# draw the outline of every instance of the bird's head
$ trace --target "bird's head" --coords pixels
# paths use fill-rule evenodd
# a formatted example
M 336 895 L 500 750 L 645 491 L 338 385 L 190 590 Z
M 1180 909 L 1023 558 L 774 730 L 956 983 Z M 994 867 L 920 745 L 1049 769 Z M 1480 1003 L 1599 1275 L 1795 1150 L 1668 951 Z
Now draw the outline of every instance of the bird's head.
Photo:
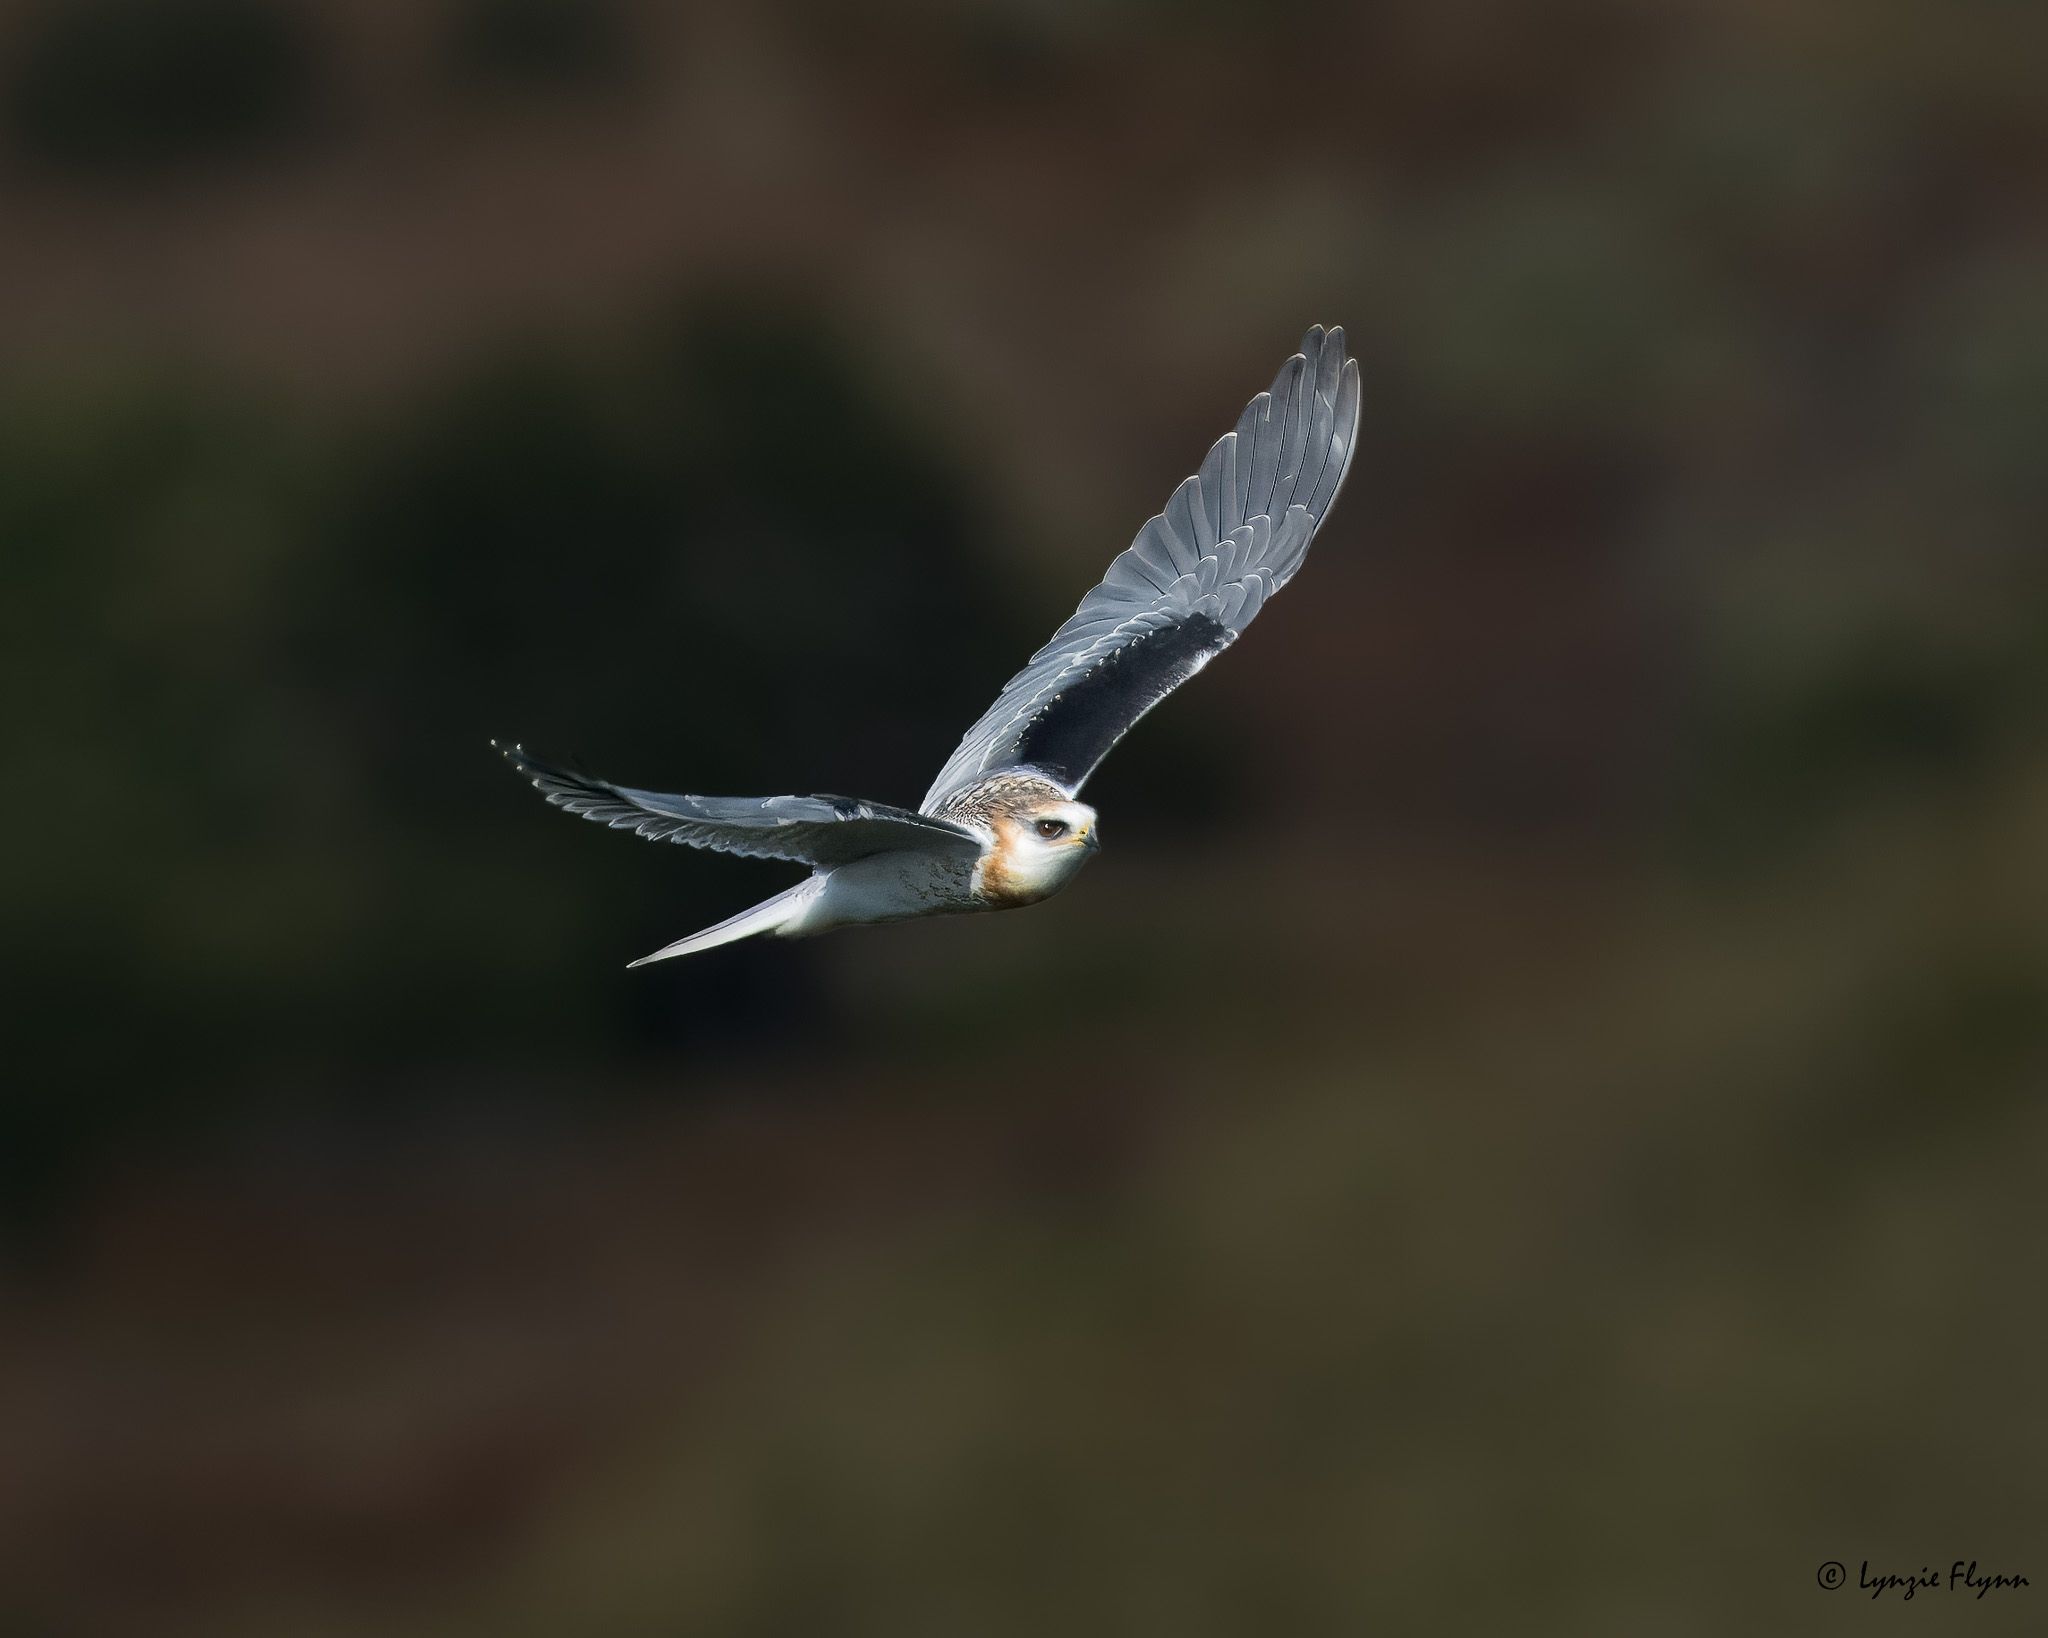
M 1019 803 L 990 817 L 995 838 L 989 887 L 1011 902 L 1023 903 L 1045 898 L 1062 887 L 1100 848 L 1097 811 L 1082 802 L 1046 797 Z

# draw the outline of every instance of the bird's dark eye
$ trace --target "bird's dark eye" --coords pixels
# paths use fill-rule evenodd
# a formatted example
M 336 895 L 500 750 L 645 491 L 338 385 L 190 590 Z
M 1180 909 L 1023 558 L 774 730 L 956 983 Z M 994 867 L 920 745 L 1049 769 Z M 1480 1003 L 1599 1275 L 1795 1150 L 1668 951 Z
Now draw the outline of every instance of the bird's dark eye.
M 1036 829 L 1040 836 L 1047 839 L 1056 839 L 1065 835 L 1070 827 L 1065 822 L 1053 819 L 1045 819 L 1037 822 Z

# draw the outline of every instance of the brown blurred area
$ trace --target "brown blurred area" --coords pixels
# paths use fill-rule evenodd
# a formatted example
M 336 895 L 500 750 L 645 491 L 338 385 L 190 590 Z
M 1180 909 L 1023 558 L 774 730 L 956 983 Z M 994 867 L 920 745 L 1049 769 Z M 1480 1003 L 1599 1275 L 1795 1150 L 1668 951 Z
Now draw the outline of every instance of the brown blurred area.
M 1929 1631 L 2038 1632 L 2048 1597 L 2048 1218 L 2048 612 L 2046 12 L 1998 3 L 1166 5 L 1159 0 L 660 6 L 608 0 L 12 0 L 0 9 L 0 503 L 11 758 L 3 948 L 12 1068 L 0 1105 L 0 1630 L 16 1634 L 1855 1633 L 1879 1621 L 1855 1575 L 1976 1559 L 2031 1588 L 1915 1601 Z M 1304 575 L 1234 654 L 1144 724 L 1091 786 L 1109 846 L 1071 892 L 1036 911 L 735 948 L 629 975 L 624 961 L 769 892 L 787 873 L 572 826 L 496 765 L 494 735 L 654 788 L 915 797 L 962 730 L 1315 322 L 1343 324 L 1366 377 L 1364 447 Z

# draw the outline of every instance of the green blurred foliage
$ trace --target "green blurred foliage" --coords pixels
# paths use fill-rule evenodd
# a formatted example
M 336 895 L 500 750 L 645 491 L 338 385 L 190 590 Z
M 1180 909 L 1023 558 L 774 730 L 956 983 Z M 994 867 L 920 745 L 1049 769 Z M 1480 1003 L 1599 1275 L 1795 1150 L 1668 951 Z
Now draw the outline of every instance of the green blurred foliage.
M 606 0 L 469 0 L 453 10 L 444 51 L 450 71 L 460 83 L 518 91 L 594 90 L 614 87 L 630 73 L 634 43 L 632 21 L 621 7 Z
M 189 1125 L 204 1109 L 241 1102 L 261 1069 L 271 1116 L 284 1086 L 309 1078 L 301 1095 L 380 1101 L 356 1072 L 420 1057 L 551 1062 L 656 1044 L 750 1039 L 768 1019 L 823 1022 L 803 961 L 740 962 L 653 1005 L 620 984 L 615 905 L 641 903 L 639 941 L 660 944 L 679 919 L 711 922 L 765 885 L 762 872 L 597 839 L 537 876 L 526 864 L 529 834 L 547 818 L 488 749 L 493 736 L 589 757 L 639 784 L 710 790 L 854 789 L 911 800 L 960 725 L 958 694 L 990 652 L 1022 645 L 970 542 L 967 491 L 929 441 L 864 392 L 848 354 L 814 325 L 729 304 L 656 329 L 628 358 L 510 360 L 374 424 L 338 429 L 169 385 L 18 403 L 0 436 L 0 530 L 27 544 L 29 608 L 14 663 L 39 702 L 22 750 L 66 796 L 16 812 L 17 846 L 37 867 L 12 883 L 6 985 L 28 1005 L 16 1059 L 27 1069 L 7 1103 L 11 1198 L 133 1123 Z
M 318 44 L 292 11 L 260 0 L 60 0 L 32 12 L 16 50 L 6 105 L 16 144 L 34 158 L 66 170 L 110 176 L 150 176 L 196 162 L 266 152 L 302 130 L 320 89 Z

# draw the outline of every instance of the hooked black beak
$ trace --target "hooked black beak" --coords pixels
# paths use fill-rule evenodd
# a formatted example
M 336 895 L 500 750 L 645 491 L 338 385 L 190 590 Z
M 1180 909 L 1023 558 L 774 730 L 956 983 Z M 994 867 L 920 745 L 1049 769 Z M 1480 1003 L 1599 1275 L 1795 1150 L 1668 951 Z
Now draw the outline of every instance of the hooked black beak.
M 1101 847 L 1099 823 L 1090 827 L 1083 837 L 1084 846 L 1090 853 L 1099 852 Z

